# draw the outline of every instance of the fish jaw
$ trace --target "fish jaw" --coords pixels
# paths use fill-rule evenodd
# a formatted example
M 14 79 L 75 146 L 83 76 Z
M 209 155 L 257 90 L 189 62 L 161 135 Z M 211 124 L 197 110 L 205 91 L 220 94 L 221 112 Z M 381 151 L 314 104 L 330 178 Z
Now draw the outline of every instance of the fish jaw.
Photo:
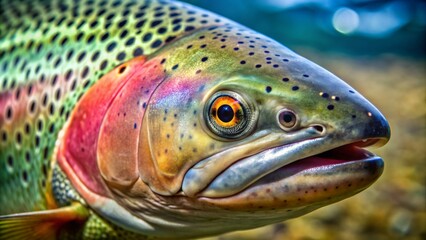
M 365 189 L 378 179 L 383 171 L 384 164 L 383 160 L 379 157 L 355 146 L 351 144 L 329 151 L 332 156 L 328 157 L 324 154 L 300 159 L 284 166 L 266 175 L 247 187 L 241 191 L 227 196 L 223 196 L 220 186 L 221 182 L 225 180 L 225 176 L 220 176 L 206 189 L 199 194 L 200 199 L 207 202 L 224 206 L 233 209 L 241 211 L 245 211 L 257 209 L 263 211 L 268 210 L 283 209 L 287 211 L 295 211 L 312 206 L 321 207 L 341 200 L 351 196 Z M 344 155 L 333 154 L 345 149 L 345 151 L 351 148 L 355 148 L 350 151 L 357 153 L 357 157 L 352 156 L 346 160 Z M 233 178 L 228 176 L 228 181 L 231 182 Z
M 210 175 L 205 170 L 211 170 L 207 167 L 216 164 L 214 156 L 208 159 L 209 163 L 202 162 L 189 170 L 185 176 L 183 183 L 183 192 L 199 198 L 210 203 L 222 205 L 229 209 L 234 207 L 239 210 L 247 210 L 255 208 L 262 209 L 289 209 L 307 206 L 311 204 L 318 205 L 322 203 L 327 204 L 338 201 L 355 194 L 370 186 L 382 173 L 384 164 L 382 159 L 362 148 L 371 145 L 380 145 L 387 141 L 389 132 L 381 132 L 380 135 L 373 135 L 367 136 L 351 143 L 335 143 L 327 137 L 319 137 L 267 149 L 248 157 L 240 159 L 230 166 L 226 168 L 219 169 L 218 174 L 207 184 L 202 184 L 205 177 Z M 194 188 L 200 191 L 194 193 Z

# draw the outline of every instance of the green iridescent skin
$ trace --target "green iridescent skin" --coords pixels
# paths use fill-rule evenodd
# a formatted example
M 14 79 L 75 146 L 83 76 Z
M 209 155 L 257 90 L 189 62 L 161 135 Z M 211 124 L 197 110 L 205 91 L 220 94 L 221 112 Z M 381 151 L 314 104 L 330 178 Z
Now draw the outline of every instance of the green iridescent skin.
M 203 12 L 179 3 L 160 3 L 156 1 L 118 1 L 98 1 L 93 4 L 77 3 L 73 1 L 37 1 L 1 1 L 0 18 L 0 113 L 0 204 L 0 214 L 5 214 L 48 209 L 49 177 L 52 171 L 51 158 L 58 134 L 76 103 L 89 87 L 105 74 L 121 63 L 138 55 L 150 55 L 168 42 L 194 31 L 198 28 L 222 23 L 227 20 L 211 17 L 202 17 Z M 196 21 L 187 21 L 192 17 Z
M 265 171 L 257 178 L 240 178 L 250 183 L 240 186 L 237 178 L 215 175 L 208 179 L 208 173 L 230 173 L 213 166 L 224 166 L 221 160 L 229 158 L 229 167 L 238 160 L 262 154 L 273 148 L 303 140 L 318 138 L 321 144 L 299 149 L 301 153 L 297 160 L 364 139 L 376 138 L 389 139 L 389 129 L 382 115 L 366 100 L 338 78 L 267 37 L 216 15 L 179 2 L 134 0 L 68 1 L 0 1 L 0 215 L 45 210 L 64 206 L 73 201 L 84 202 L 80 186 L 73 186 L 75 179 L 67 180 L 68 168 L 65 175 L 56 163 L 56 147 L 62 143 L 61 135 L 79 102 L 97 81 L 121 64 L 139 56 L 146 56 L 147 69 L 130 69 L 131 73 L 144 71 L 161 73 L 161 84 L 154 86 L 148 103 L 137 102 L 137 106 L 146 109 L 141 128 L 140 148 L 147 150 L 138 152 L 139 173 L 130 186 L 120 182 L 122 174 L 115 175 L 114 169 L 100 167 L 105 181 L 111 192 L 108 198 L 131 214 L 155 227 L 152 236 L 179 237 L 195 237 L 260 226 L 298 216 L 350 196 L 369 186 L 381 173 L 383 166 L 381 160 L 335 170 L 335 175 L 314 168 L 311 172 L 271 183 L 267 190 L 250 184 L 284 165 Z M 208 103 L 213 93 L 223 91 L 235 92 L 249 103 L 254 122 L 242 137 L 228 139 L 213 132 L 207 120 L 209 116 Z M 66 225 L 60 233 L 61 238 L 125 238 L 142 237 L 132 231 L 151 231 L 137 225 L 124 226 L 114 222 L 120 217 L 114 218 L 93 207 L 90 217 L 77 232 Z M 278 113 L 283 109 L 292 109 L 297 115 L 298 124 L 295 131 L 281 127 Z M 322 193 L 312 190 L 343 182 L 348 186 Z M 264 154 L 263 159 L 270 161 L 269 156 L 274 154 Z M 278 183 L 286 184 L 287 194 Z M 229 183 L 230 189 L 223 187 L 223 182 Z M 247 221 L 254 215 L 257 221 Z M 231 153 L 222 157 L 221 152 Z
M 113 6 L 114 1 L 99 2 L 91 5 L 77 4 L 73 1 L 2 1 L 0 13 L 0 64 L 2 71 L 0 78 L 1 109 L 0 122 L 0 161 L 2 168 L 0 179 L 1 184 L 0 197 L 1 213 L 47 209 L 47 201 L 45 195 L 48 177 L 51 170 L 51 156 L 58 133 L 81 95 L 103 75 L 119 64 L 141 54 L 148 55 L 159 49 L 170 37 L 179 37 L 193 31 L 184 31 L 189 26 L 197 28 L 214 24 L 214 18 L 201 18 L 202 13 L 187 9 L 183 9 L 179 3 L 161 4 L 157 2 L 133 1 L 123 1 Z M 180 23 L 172 25 L 171 20 L 184 19 Z M 151 27 L 156 20 L 163 20 L 157 26 Z M 173 19 L 168 16 L 173 13 L 181 13 Z M 195 22 L 184 21 L 191 17 L 197 18 Z M 167 29 L 165 34 L 157 33 L 162 28 Z M 201 23 L 200 19 L 208 19 L 209 23 Z M 156 17 L 154 15 L 161 12 L 165 15 Z M 160 39 L 161 44 L 153 46 Z M 18 135 L 21 141 L 17 142 Z M 9 196 L 12 191 L 15 195 Z

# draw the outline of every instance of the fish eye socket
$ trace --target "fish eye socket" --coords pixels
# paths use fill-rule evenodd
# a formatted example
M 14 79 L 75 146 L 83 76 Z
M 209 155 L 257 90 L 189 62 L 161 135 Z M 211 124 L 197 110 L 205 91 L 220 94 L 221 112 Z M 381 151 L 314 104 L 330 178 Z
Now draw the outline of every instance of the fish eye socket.
M 206 106 L 205 114 L 207 126 L 208 126 L 212 133 L 221 138 L 230 139 L 235 139 L 240 137 L 249 132 L 253 124 L 253 109 L 239 94 L 229 91 L 222 91 L 214 94 L 210 99 Z
M 292 111 L 288 109 L 284 109 L 280 111 L 279 112 L 277 115 L 278 121 L 282 129 L 287 131 L 293 129 L 296 125 L 297 127 L 298 120 L 296 114 Z

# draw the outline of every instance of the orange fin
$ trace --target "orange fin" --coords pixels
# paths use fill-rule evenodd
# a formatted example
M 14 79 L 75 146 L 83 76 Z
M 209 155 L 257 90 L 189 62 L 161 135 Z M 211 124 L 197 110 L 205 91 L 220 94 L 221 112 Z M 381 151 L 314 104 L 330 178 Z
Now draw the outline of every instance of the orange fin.
M 0 239 L 56 239 L 58 231 L 62 225 L 74 221 L 80 222 L 85 221 L 89 216 L 89 210 L 80 203 L 73 203 L 72 205 L 56 209 L 42 211 L 22 213 L 0 216 Z

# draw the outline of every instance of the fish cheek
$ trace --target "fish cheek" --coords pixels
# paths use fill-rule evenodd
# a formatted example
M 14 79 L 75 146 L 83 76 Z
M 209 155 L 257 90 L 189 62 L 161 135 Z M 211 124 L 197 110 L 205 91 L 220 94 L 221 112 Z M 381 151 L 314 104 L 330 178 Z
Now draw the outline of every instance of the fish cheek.
M 172 195 L 180 190 L 183 177 L 186 172 L 189 168 L 209 155 L 215 148 L 215 141 L 207 134 L 202 126 L 200 114 L 202 114 L 203 105 L 201 103 L 204 93 L 197 91 L 201 83 L 185 79 L 181 79 L 174 77 L 163 83 L 155 92 L 152 97 L 143 122 L 141 133 L 139 149 L 139 172 L 143 181 L 149 185 L 151 189 L 157 193 L 165 195 Z

